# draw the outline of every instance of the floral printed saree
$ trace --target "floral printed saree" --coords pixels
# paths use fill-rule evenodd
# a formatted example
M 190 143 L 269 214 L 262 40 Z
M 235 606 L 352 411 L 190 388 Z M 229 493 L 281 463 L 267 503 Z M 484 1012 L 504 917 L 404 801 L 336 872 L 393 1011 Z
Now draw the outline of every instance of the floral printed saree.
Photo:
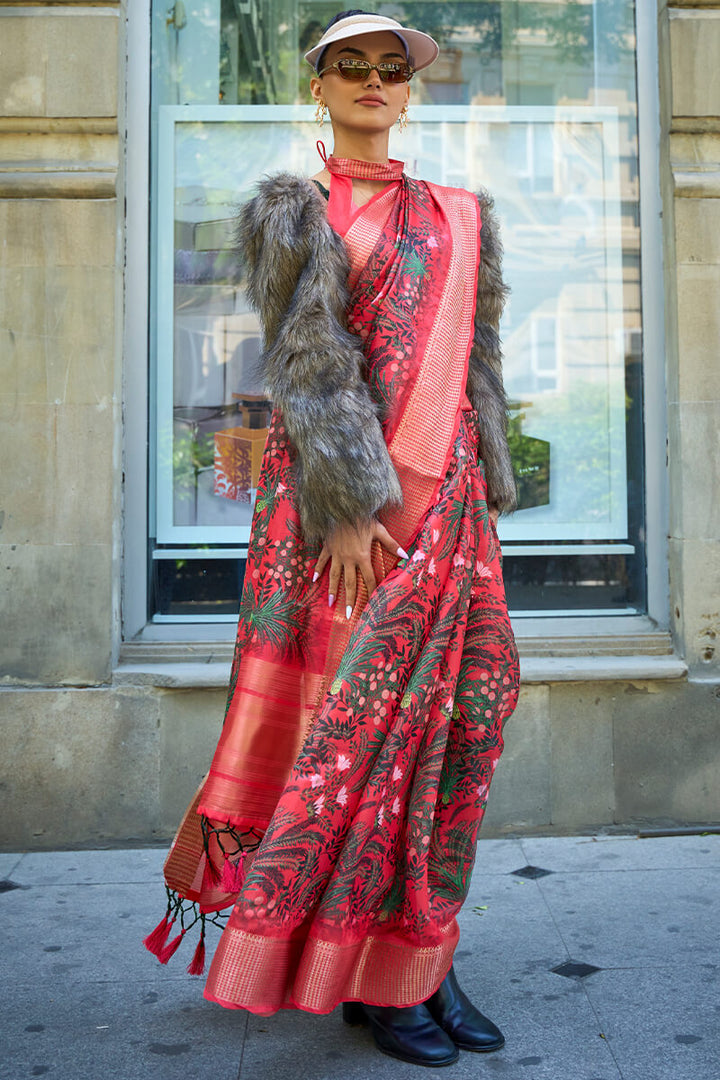
M 344 236 L 351 259 L 349 329 L 362 339 L 369 385 L 382 408 L 384 436 L 403 489 L 403 504 L 379 515 L 410 558 L 401 561 L 374 545 L 373 558 L 378 587 L 369 599 L 362 585 L 351 619 L 346 620 L 343 590 L 331 610 L 327 604 L 327 577 L 311 582 L 320 547 L 304 541 L 297 511 L 291 448 L 277 412 L 269 431 L 256 503 L 225 723 L 209 773 L 181 826 L 165 865 L 170 899 L 166 918 L 146 942 L 165 963 L 191 925 L 233 905 L 207 979 L 206 998 L 265 1015 L 287 1006 L 324 1013 L 346 999 L 381 1005 L 410 1005 L 427 999 L 446 976 L 458 938 L 456 916 L 466 894 L 490 782 L 503 747 L 502 729 L 518 698 L 518 661 L 504 596 L 499 545 L 488 511 L 482 462 L 477 457 L 479 419 L 469 406 L 464 391 L 473 326 L 480 229 L 477 201 L 468 193 L 402 177 L 355 213 Z M 202 967 L 202 945 L 190 969 Z M 174 919 L 181 931 L 168 945 Z

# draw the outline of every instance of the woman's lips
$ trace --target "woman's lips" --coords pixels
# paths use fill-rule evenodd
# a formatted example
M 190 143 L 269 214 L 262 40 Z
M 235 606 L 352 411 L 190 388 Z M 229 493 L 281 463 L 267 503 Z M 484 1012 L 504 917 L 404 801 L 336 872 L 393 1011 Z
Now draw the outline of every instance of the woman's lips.
M 385 105 L 385 102 L 381 99 L 373 97 L 363 97 L 359 99 L 356 99 L 356 103 L 361 104 L 369 105 L 377 107 Z

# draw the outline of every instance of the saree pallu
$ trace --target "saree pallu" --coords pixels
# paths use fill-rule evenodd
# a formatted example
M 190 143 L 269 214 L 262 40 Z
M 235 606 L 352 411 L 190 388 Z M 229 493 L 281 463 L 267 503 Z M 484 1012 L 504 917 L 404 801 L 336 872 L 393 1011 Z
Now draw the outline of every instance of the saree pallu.
M 327 1013 L 343 999 L 402 1006 L 430 997 L 449 969 L 458 934 L 455 918 L 467 892 L 478 831 L 494 769 L 502 750 L 502 726 L 517 702 L 518 662 L 503 591 L 499 544 L 488 512 L 482 463 L 477 460 L 477 418 L 463 398 L 473 321 L 479 230 L 477 205 L 469 194 L 405 179 L 371 200 L 351 225 L 345 237 L 352 263 L 348 327 L 362 339 L 369 384 L 384 410 L 384 435 L 403 488 L 403 506 L 384 511 L 381 519 L 411 557 L 400 562 L 376 545 L 372 554 L 379 585 L 369 600 L 362 585 L 351 619 L 346 620 L 343 588 L 332 610 L 327 605 L 327 580 L 311 583 L 319 547 L 306 544 L 299 525 L 290 448 L 279 414 L 274 416 L 268 437 L 253 524 L 225 725 L 208 776 L 181 827 L 165 866 L 167 886 L 208 913 L 235 903 L 209 972 L 206 998 L 266 1015 L 286 1006 Z M 248 838 L 263 837 L 247 859 Z

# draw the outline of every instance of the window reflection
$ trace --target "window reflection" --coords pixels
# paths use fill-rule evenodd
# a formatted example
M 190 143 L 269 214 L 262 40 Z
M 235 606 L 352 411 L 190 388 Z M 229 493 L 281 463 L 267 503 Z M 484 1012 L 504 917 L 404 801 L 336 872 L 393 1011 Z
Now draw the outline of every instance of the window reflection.
M 507 385 L 511 403 L 510 436 L 520 496 L 520 510 L 505 527 L 508 591 L 514 608 L 642 610 L 644 590 L 643 547 L 641 322 L 635 68 L 634 9 L 629 0 L 531 2 L 527 1 L 365 4 L 433 34 L 441 43 L 440 61 L 414 78 L 412 105 L 549 107 L 547 122 L 508 123 L 502 134 L 474 125 L 415 124 L 406 137 L 407 159 L 433 163 L 437 182 L 470 186 L 482 183 L 495 192 L 503 221 L 507 272 L 515 290 L 504 328 Z M 242 144 L 235 161 L 222 162 L 206 132 L 186 126 L 176 149 L 172 371 L 172 527 L 191 545 L 192 529 L 247 526 L 251 520 L 258 451 L 269 407 L 258 384 L 255 365 L 260 345 L 256 321 L 247 308 L 229 248 L 229 225 L 239 196 L 238 177 L 279 167 L 267 132 L 258 131 L 258 145 Z M 281 0 L 204 0 L 186 4 L 187 23 L 178 29 L 159 2 L 153 12 L 153 104 L 289 105 L 309 103 L 308 68 L 301 56 L 339 7 L 336 3 Z M 577 543 L 594 540 L 618 544 L 617 552 L 577 555 Z M 614 118 L 613 161 L 607 155 L 607 126 L 588 122 L 604 110 Z M 586 122 L 562 121 L 572 108 L 589 111 Z M 283 167 L 308 171 L 289 149 Z M 182 170 L 196 154 L 199 167 L 189 180 Z M 576 544 L 571 555 L 547 547 Z
M 366 3 L 363 8 L 394 17 L 434 36 L 441 46 L 440 58 L 432 67 L 418 74 L 413 81 L 414 99 L 421 104 L 465 105 L 470 104 L 608 104 L 608 91 L 614 102 L 635 103 L 634 49 L 634 7 L 628 0 L 558 0 L 542 3 L 531 0 L 481 0 L 477 2 L 427 2 Z M 284 0 L 222 0 L 198 10 L 198 17 L 205 23 L 217 21 L 219 50 L 216 99 L 227 104 L 287 104 L 309 101 L 306 66 L 301 55 L 318 39 L 326 22 L 338 12 L 337 3 Z

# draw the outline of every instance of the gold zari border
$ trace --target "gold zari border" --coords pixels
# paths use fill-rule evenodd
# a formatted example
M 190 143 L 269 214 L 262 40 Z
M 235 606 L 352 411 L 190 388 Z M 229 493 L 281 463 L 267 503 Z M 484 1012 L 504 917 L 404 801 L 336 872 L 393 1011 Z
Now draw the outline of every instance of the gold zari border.
M 342 1001 L 361 1001 L 368 1004 L 406 1006 L 423 1002 L 434 993 L 449 970 L 459 934 L 455 919 L 440 931 L 441 941 L 434 946 L 424 947 L 372 935 L 360 940 L 342 944 L 313 937 L 302 939 L 264 937 L 227 925 L 211 965 L 204 996 L 226 1007 L 243 1008 L 262 1015 L 269 1015 L 282 1008 L 297 1008 L 316 1013 L 329 1013 Z

